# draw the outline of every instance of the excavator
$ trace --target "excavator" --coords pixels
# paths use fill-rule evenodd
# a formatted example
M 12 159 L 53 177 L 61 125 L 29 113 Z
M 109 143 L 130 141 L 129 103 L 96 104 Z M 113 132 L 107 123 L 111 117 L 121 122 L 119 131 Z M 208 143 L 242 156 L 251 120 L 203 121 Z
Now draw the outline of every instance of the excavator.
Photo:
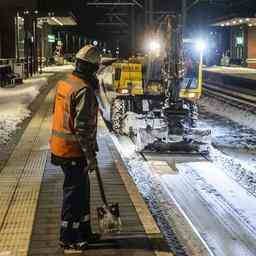
M 110 125 L 115 133 L 119 135 L 127 135 L 134 141 L 137 151 L 142 152 L 148 151 L 153 152 L 199 152 L 207 154 L 210 143 L 211 131 L 206 128 L 198 127 L 198 102 L 202 93 L 202 49 L 195 50 L 198 48 L 203 48 L 203 42 L 197 43 L 190 39 L 184 40 L 182 37 L 182 30 L 177 16 L 167 16 L 156 31 L 155 36 L 161 44 L 155 41 L 151 43 L 147 56 L 125 60 L 118 60 L 98 74 L 100 86 L 99 100 L 100 106 L 103 117 Z M 108 70 L 108 76 L 104 71 Z

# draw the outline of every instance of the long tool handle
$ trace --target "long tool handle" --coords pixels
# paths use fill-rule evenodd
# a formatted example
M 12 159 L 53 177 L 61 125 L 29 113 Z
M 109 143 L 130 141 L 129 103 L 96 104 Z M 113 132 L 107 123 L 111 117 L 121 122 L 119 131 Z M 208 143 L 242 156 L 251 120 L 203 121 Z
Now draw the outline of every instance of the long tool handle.
M 106 197 L 104 188 L 102 178 L 100 174 L 100 172 L 99 168 L 96 168 L 96 174 L 99 186 L 101 197 L 103 202 L 107 207 L 108 205 Z

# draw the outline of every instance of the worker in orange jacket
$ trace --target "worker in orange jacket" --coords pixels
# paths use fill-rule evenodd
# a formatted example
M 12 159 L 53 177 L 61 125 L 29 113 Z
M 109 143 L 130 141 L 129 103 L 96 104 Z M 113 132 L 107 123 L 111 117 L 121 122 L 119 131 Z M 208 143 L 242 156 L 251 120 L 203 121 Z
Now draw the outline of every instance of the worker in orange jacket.
M 76 56 L 76 66 L 74 72 L 65 80 L 58 81 L 54 103 L 52 133 L 50 144 L 53 164 L 61 166 L 65 176 L 63 188 L 63 201 L 61 218 L 60 239 L 60 245 L 65 248 L 84 249 L 89 243 L 99 239 L 98 235 L 92 233 L 90 222 L 90 185 L 88 172 L 95 170 L 97 166 L 96 152 L 98 152 L 96 138 L 98 105 L 96 97 L 96 93 L 98 89 L 98 81 L 96 77 L 96 71 L 98 70 L 100 62 L 100 54 L 96 47 L 91 45 L 87 45 L 80 50 Z

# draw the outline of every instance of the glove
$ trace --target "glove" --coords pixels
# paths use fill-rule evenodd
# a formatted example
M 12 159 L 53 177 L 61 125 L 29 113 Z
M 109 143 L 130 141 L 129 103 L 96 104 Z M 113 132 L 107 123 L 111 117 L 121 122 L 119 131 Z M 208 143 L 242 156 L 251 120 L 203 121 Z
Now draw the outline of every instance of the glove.
M 96 155 L 93 156 L 88 158 L 87 161 L 87 169 L 90 173 L 91 172 L 95 171 L 98 167 L 98 163 Z

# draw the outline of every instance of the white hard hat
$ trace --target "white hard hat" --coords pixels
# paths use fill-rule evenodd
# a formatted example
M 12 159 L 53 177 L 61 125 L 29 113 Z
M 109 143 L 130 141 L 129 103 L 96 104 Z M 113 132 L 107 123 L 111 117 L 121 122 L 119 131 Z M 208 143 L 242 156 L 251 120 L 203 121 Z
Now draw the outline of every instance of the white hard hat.
M 76 55 L 76 59 L 80 59 L 81 60 L 86 61 L 93 64 L 99 65 L 101 60 L 100 52 L 99 51 L 95 46 L 91 45 L 87 45 L 80 49 Z

